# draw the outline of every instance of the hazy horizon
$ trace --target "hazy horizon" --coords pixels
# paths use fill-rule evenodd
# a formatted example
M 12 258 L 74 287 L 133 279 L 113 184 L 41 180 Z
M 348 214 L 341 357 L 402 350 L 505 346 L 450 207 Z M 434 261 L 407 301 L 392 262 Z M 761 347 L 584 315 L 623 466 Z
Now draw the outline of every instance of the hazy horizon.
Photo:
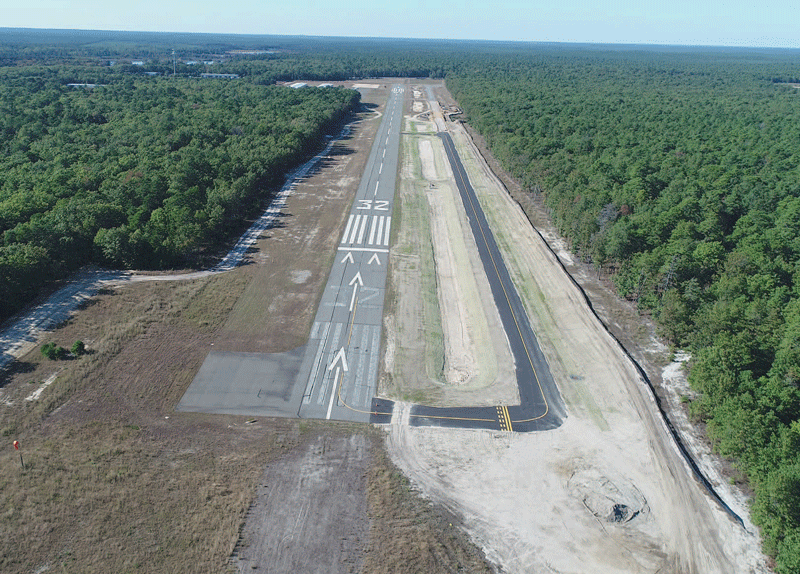
M 140 34 L 149 35 L 202 36 L 224 38 L 229 37 L 233 38 L 238 37 L 251 39 L 268 38 L 286 38 L 331 40 L 400 41 L 437 43 L 435 42 L 506 44 L 533 44 L 596 47 L 600 48 L 607 47 L 632 48 L 636 47 L 649 48 L 671 48 L 681 50 L 701 49 L 744 50 L 800 50 L 800 46 L 772 46 L 709 44 L 682 44 L 631 42 L 591 42 L 535 40 L 498 40 L 471 38 L 400 37 L 396 36 L 341 36 L 306 34 L 238 33 L 230 32 L 202 32 L 104 29 L 88 28 L 66 28 L 60 27 L 46 28 L 6 26 L 0 28 L 0 35 L 3 31 L 52 33 L 103 34 Z
M 462 40 L 597 44 L 777 48 L 800 48 L 800 10 L 788 0 L 766 0 L 757 8 L 744 0 L 697 2 L 681 0 L 668 4 L 647 0 L 632 5 L 618 0 L 609 0 L 601 6 L 587 0 L 577 0 L 565 6 L 518 0 L 500 0 L 492 4 L 467 0 L 456 10 L 442 0 L 414 1 L 404 3 L 376 0 L 365 6 L 342 6 L 316 0 L 300 0 L 294 3 L 261 2 L 237 0 L 223 4 L 206 0 L 162 2 L 143 0 L 135 5 L 110 4 L 96 0 L 43 0 L 34 4 L 18 3 L 6 9 L 4 27 L 61 30 L 300 36 L 324 37 Z

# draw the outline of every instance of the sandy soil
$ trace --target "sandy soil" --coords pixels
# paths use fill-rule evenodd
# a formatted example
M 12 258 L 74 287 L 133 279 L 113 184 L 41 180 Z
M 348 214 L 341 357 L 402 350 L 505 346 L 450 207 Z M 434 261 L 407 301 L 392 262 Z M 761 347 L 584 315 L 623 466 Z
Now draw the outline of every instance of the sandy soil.
M 438 299 L 441 312 L 445 352 L 444 378 L 447 383 L 459 385 L 467 382 L 475 375 L 477 354 L 473 339 L 470 335 L 470 322 L 465 298 L 462 294 L 461 284 L 456 280 L 458 267 L 447 229 L 447 207 L 440 194 L 427 194 L 430 209 L 432 228 L 434 260 L 436 269 Z
M 448 124 L 473 184 L 490 221 L 567 406 L 569 417 L 558 430 L 527 435 L 408 427 L 400 422 L 393 425 L 387 438 L 394 460 L 424 493 L 464 517 L 468 531 L 491 558 L 506 572 L 647 572 L 726 573 L 766 571 L 756 537 L 742 528 L 717 506 L 694 479 L 667 430 L 650 393 L 632 362 L 590 309 L 583 296 L 522 212 L 484 165 L 464 132 Z

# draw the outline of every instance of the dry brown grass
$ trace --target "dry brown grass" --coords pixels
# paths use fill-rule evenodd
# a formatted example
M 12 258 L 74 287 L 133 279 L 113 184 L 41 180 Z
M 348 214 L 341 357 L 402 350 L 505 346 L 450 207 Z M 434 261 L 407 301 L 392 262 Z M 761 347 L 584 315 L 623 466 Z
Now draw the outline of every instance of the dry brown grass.
M 17 453 L 9 447 L 0 453 L 0 572 L 31 572 L 47 566 L 47 572 L 224 572 L 257 483 L 266 463 L 300 445 L 309 430 L 319 432 L 325 424 L 273 418 L 249 424 L 241 417 L 173 413 L 172 409 L 201 363 L 213 328 L 223 321 L 242 286 L 241 278 L 232 275 L 184 283 L 140 284 L 101 294 L 83 313 L 50 335 L 59 345 L 83 337 L 93 354 L 71 361 L 57 363 L 43 359 L 36 350 L 22 361 L 27 367 L 9 377 L 8 388 L 17 387 L 14 407 L 3 407 L 4 434 L 9 443 L 19 437 L 26 466 L 21 470 Z M 418 497 L 384 453 L 378 433 L 361 426 L 352 432 L 373 432 L 374 459 L 368 482 L 372 524 L 363 572 L 415 572 L 488 571 L 478 552 L 446 516 Z M 58 368 L 58 377 L 35 404 L 22 399 L 33 388 L 27 380 L 43 380 Z M 332 435 L 342 434 L 341 425 L 329 428 Z
M 379 448 L 373 453 L 373 464 L 368 477 L 368 498 L 371 522 L 369 550 L 365 558 L 363 572 L 371 574 L 397 574 L 412 573 L 427 574 L 461 572 L 478 573 L 490 573 L 494 571 L 478 548 L 473 545 L 459 527 L 457 518 L 441 508 L 433 506 L 412 489 L 408 480 L 391 461 L 383 449 Z
M 0 567 L 3 572 L 30 572 L 47 566 L 51 572 L 222 572 L 238 537 L 240 522 L 249 505 L 253 487 L 266 461 L 290 448 L 298 434 L 295 421 L 274 421 L 268 428 L 252 429 L 239 425 L 223 439 L 219 420 L 202 425 L 180 421 L 158 428 L 98 422 L 64 426 L 46 438 L 29 438 L 24 444 L 26 470 L 21 470 L 13 452 L 4 452 L 1 463 L 4 469 L 0 482 L 4 529 Z M 187 440 L 177 436 L 176 430 L 190 431 Z
M 45 567 L 57 572 L 186 572 L 218 572 L 225 569 L 256 482 L 266 462 L 295 445 L 300 434 L 297 421 L 277 420 L 248 426 L 241 418 L 176 414 L 171 411 L 203 359 L 212 331 L 227 315 L 243 285 L 235 273 L 222 277 L 183 283 L 140 284 L 101 294 L 88 308 L 48 337 L 62 345 L 81 337 L 92 353 L 77 360 L 54 363 L 39 356 L 38 349 L 25 358 L 6 386 L 16 404 L 3 410 L 3 433 L 9 441 L 19 437 L 26 466 L 24 471 L 14 450 L 4 449 L 0 458 L 0 511 L 3 515 L 0 543 L 0 572 L 28 572 Z M 53 370 L 60 370 L 56 380 L 35 403 L 23 400 L 32 387 L 27 380 L 43 381 Z

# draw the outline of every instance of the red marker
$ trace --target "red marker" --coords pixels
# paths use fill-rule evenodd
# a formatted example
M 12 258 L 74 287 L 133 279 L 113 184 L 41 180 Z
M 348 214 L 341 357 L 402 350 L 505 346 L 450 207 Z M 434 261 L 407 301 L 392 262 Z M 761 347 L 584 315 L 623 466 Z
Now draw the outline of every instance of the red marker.
M 17 440 L 16 439 L 13 443 L 15 450 L 19 450 L 19 441 Z

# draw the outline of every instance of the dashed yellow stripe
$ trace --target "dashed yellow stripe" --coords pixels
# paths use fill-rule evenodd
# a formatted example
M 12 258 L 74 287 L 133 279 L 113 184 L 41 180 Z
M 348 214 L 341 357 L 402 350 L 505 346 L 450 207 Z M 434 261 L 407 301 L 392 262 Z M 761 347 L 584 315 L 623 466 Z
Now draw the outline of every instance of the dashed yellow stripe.
M 513 432 L 510 416 L 506 407 L 504 406 L 497 406 L 496 408 L 499 424 L 501 430 L 509 432 Z

